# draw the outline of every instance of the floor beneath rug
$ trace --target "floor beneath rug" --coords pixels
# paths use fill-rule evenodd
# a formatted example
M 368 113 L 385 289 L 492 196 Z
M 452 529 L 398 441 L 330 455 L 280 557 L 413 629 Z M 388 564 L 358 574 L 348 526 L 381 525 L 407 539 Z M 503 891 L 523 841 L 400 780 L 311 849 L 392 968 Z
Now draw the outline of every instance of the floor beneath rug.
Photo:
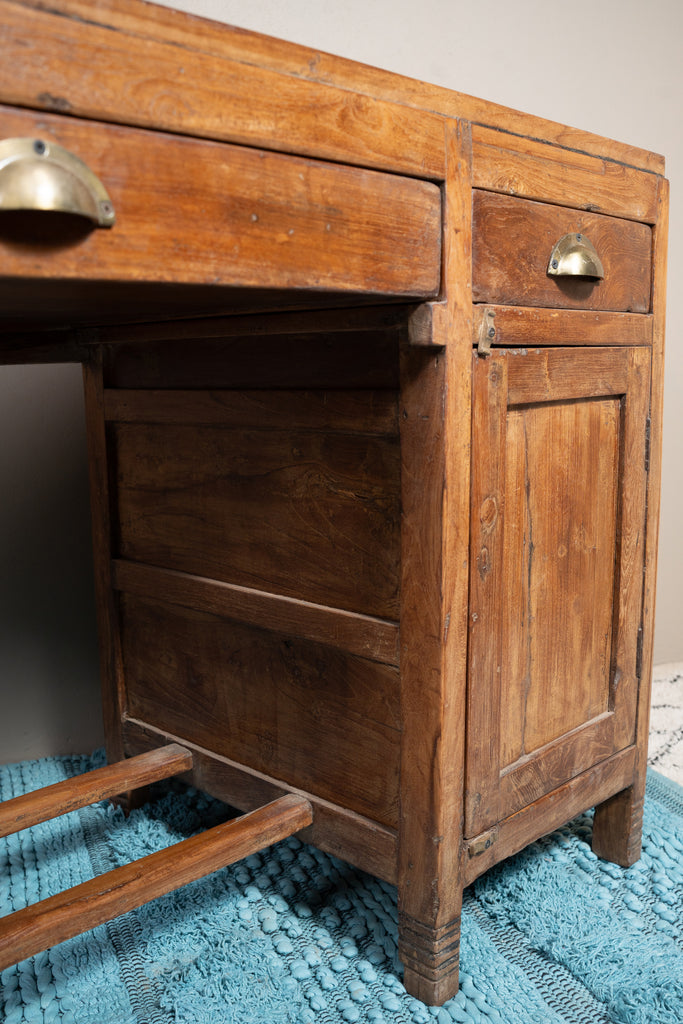
M 655 666 L 653 674 L 653 680 L 648 761 L 651 766 L 661 773 L 683 786 L 683 662 Z

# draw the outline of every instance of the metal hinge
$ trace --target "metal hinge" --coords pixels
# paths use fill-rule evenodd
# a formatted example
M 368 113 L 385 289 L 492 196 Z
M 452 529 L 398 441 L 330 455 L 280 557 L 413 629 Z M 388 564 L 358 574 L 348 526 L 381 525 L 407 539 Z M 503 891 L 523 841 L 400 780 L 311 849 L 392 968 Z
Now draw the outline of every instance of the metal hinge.
M 477 344 L 477 351 L 480 356 L 484 356 L 490 354 L 491 345 L 495 339 L 496 335 L 495 321 L 495 311 L 488 309 L 485 313 L 480 326 Z
M 497 841 L 498 835 L 498 826 L 494 826 L 493 828 L 484 833 L 472 840 L 468 844 L 468 854 L 471 859 L 484 853 Z
M 646 420 L 645 439 L 645 472 L 648 473 L 650 466 L 651 438 L 651 419 L 649 415 Z

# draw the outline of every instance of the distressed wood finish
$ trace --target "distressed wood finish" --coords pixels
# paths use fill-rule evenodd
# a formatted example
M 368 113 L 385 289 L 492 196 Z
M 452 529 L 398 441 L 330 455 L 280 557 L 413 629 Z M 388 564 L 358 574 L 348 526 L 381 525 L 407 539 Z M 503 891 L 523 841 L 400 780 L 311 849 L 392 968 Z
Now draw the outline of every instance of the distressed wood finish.
M 397 830 L 360 815 L 335 802 L 327 801 L 309 792 L 293 789 L 279 780 L 184 740 L 184 746 L 191 751 L 193 759 L 193 781 L 198 788 L 245 812 L 253 810 L 289 792 L 299 793 L 307 798 L 314 811 L 312 824 L 301 833 L 301 837 L 323 850 L 348 861 L 392 884 L 397 884 L 397 861 L 398 839 Z M 176 736 L 129 717 L 124 724 L 127 749 L 132 753 L 149 749 L 150 745 L 178 742 Z
M 83 303 L 82 281 L 168 282 L 236 288 L 305 290 L 417 296 L 435 296 L 440 284 L 440 194 L 437 187 L 426 182 L 233 146 L 70 119 L 1 108 L 0 113 L 3 136 L 33 136 L 58 144 L 78 155 L 105 184 L 118 218 L 113 229 L 91 231 L 69 247 L 32 246 L 0 236 L 3 276 L 78 279 Z
M 481 344 L 482 332 L 494 327 L 495 335 L 487 339 L 493 347 L 517 347 L 522 339 L 526 347 L 569 346 L 652 346 L 654 323 L 651 315 L 594 311 L 516 307 L 486 304 L 474 306 L 473 340 L 475 345 Z
M 558 307 L 639 312 L 649 312 L 652 244 L 651 230 L 647 225 L 476 190 L 473 197 L 474 241 L 473 256 L 473 296 L 475 301 L 516 306 Z M 605 280 L 577 277 L 548 277 L 547 271 L 552 249 L 563 235 L 574 232 L 585 234 L 596 248 L 604 267 Z
M 473 129 L 473 184 L 475 188 L 508 195 L 650 223 L 657 220 L 658 192 L 658 178 L 654 175 L 644 175 L 623 163 L 593 157 L 584 152 L 562 150 L 539 140 L 520 137 L 512 138 L 506 134 L 477 125 Z
M 399 439 L 321 429 L 296 428 L 296 411 L 292 430 L 287 417 L 282 418 L 283 429 L 234 428 L 177 421 L 173 424 L 119 423 L 109 433 L 117 483 L 118 556 L 122 558 L 386 619 L 398 619 L 399 583 Z M 368 392 L 367 409 L 372 405 L 372 392 Z M 291 396 L 290 408 L 297 404 L 297 396 Z M 362 563 L 362 575 L 354 570 Z
M 650 351 L 644 348 L 499 352 L 475 365 L 474 444 L 470 618 L 470 674 L 476 682 L 469 695 L 466 835 L 473 836 L 496 824 L 502 815 L 529 805 L 586 768 L 635 742 L 639 676 L 638 649 L 644 556 L 647 415 L 649 406 Z
M 372 159 L 395 162 L 397 171 L 407 166 L 426 175 L 443 176 L 445 161 L 439 133 L 443 117 L 461 119 L 510 133 L 512 148 L 518 136 L 547 140 L 566 150 L 585 152 L 661 175 L 665 170 L 662 156 L 467 95 L 241 29 L 233 29 L 176 11 L 130 0 L 94 4 L 89 0 L 60 0 L 58 10 L 43 0 L 3 0 L 1 22 L 6 26 L 4 44 L 7 55 L 0 88 L 15 103 L 110 120 L 117 114 L 134 123 L 205 136 L 241 132 L 244 143 L 323 155 L 367 164 Z M 35 91 L 44 67 L 39 63 L 40 50 L 26 54 L 25 22 L 29 18 L 35 35 L 49 40 L 53 59 L 49 91 Z M 83 44 L 82 22 L 89 23 L 88 39 L 108 56 L 107 75 L 93 73 L 91 48 Z M 277 115 L 269 119 L 259 115 L 255 96 L 277 103 Z M 311 88 L 326 101 L 311 109 Z M 397 106 L 381 117 L 385 100 Z M 261 69 L 275 72 L 269 76 L 254 74 Z M 370 125 L 363 122 L 372 111 Z
M 484 870 L 596 803 L 593 845 L 599 855 L 630 865 L 639 854 L 646 760 L 660 473 L 667 192 L 662 157 L 453 92 L 134 0 L 0 0 L 0 125 L 5 133 L 52 138 L 87 160 L 109 188 L 119 219 L 110 232 L 57 218 L 29 237 L 22 215 L 0 218 L 0 362 L 78 360 L 84 369 L 105 728 L 108 756 L 124 765 L 13 806 L 10 818 L 64 806 L 154 777 L 160 744 L 187 751 L 164 756 L 188 781 L 255 817 L 24 912 L 4 926 L 2 964 L 117 913 L 110 890 L 136 905 L 156 893 L 158 871 L 181 883 L 298 828 L 308 841 L 398 886 L 398 944 L 407 990 L 428 1004 L 442 1003 L 457 991 L 462 890 Z M 605 280 L 553 279 L 546 273 L 552 247 L 565 232 L 585 232 L 603 260 Z
M 127 680 L 127 714 L 233 760 L 240 761 L 287 784 L 338 803 L 392 828 L 397 826 L 399 709 L 398 670 L 305 640 L 268 632 L 264 623 L 258 628 L 238 624 L 217 616 L 123 594 L 121 604 L 123 662 Z
M 469 124 L 451 124 L 446 137 L 448 176 L 445 231 L 448 338 L 442 355 L 425 348 L 403 350 L 401 433 L 402 462 L 401 737 L 401 815 L 399 835 L 399 952 L 405 967 L 404 981 L 409 990 L 428 1003 L 442 1003 L 457 991 L 462 888 L 461 873 L 461 823 L 463 812 L 464 736 L 467 630 L 467 510 L 470 461 L 469 442 L 471 304 L 469 300 L 471 135 Z

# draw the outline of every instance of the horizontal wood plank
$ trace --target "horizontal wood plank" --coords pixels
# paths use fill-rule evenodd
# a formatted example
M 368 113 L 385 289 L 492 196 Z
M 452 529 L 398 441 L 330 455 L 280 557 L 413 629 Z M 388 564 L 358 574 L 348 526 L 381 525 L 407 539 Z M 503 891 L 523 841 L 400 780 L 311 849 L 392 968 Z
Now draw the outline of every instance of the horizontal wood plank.
M 398 404 L 396 395 L 388 391 L 337 391 L 215 390 L 205 391 L 105 389 L 105 420 L 123 423 L 177 424 L 199 424 L 259 430 L 284 429 L 367 434 L 373 436 L 398 436 Z
M 568 151 L 538 140 L 520 137 L 474 125 L 472 133 L 473 155 L 473 186 L 478 188 L 544 202 L 651 223 L 657 220 L 658 177 L 616 162 L 597 158 L 582 152 Z
M 629 382 L 630 358 L 629 349 L 597 348 L 582 350 L 580 361 L 572 349 L 556 349 L 532 351 L 523 350 L 518 361 L 515 357 L 515 350 L 506 353 L 509 385 L 508 402 L 509 406 L 626 394 Z
M 124 561 L 116 560 L 113 564 L 113 585 L 117 590 L 143 597 L 161 600 L 258 626 L 284 634 L 304 638 L 382 663 L 399 666 L 399 632 L 397 623 L 361 615 L 204 578 Z
M 250 811 L 288 792 L 295 792 L 306 797 L 314 808 L 313 823 L 299 836 L 320 849 L 349 862 L 359 868 L 392 884 L 397 882 L 397 831 L 339 805 L 302 790 L 293 790 L 282 781 L 194 744 L 187 744 L 193 755 L 193 771 L 187 778 L 199 789 L 242 811 Z M 175 742 L 177 738 L 147 723 L 127 717 L 122 725 L 127 752 L 137 753 L 163 743 Z
M 64 244 L 58 232 L 46 245 L 43 227 L 33 242 L 20 222 L 16 237 L 3 231 L 0 241 L 3 276 L 20 278 L 79 280 L 83 305 L 88 303 L 87 282 L 145 282 L 243 288 L 422 297 L 435 296 L 440 284 L 441 195 L 438 187 L 427 182 L 259 150 L 3 107 L 0 116 L 5 136 L 29 136 L 60 145 L 78 155 L 105 184 L 117 216 L 113 228 L 86 231 Z
M 652 344 L 653 321 L 651 315 L 595 311 L 554 309 L 541 307 L 531 308 L 487 304 L 474 306 L 473 331 L 473 343 L 478 345 L 483 329 L 495 328 L 495 336 L 490 341 L 490 345 L 503 347 L 568 346 L 600 345 L 613 346 L 648 346 Z
M 500 793 L 501 805 L 509 815 L 529 805 L 585 770 L 587 765 L 604 760 L 614 752 L 615 726 L 613 713 L 607 711 L 597 717 L 566 733 L 544 746 L 537 747 L 503 770 L 500 779 Z
M 204 332 L 211 329 L 201 323 L 193 336 L 191 324 L 182 332 L 160 329 L 158 339 L 145 341 L 148 331 L 133 331 L 130 343 L 126 340 L 125 331 L 117 331 L 117 343 L 105 348 L 105 381 L 108 386 L 135 389 L 218 389 L 248 389 L 281 388 L 294 390 L 327 389 L 398 389 L 398 334 L 394 327 L 385 330 L 369 329 L 352 331 L 329 329 L 321 334 L 307 330 L 255 338 L 246 330 L 233 334 L 205 337 Z
M 114 764 L 104 766 L 81 775 L 8 800 L 0 804 L 0 836 L 7 836 L 38 823 L 128 791 L 181 774 L 192 768 L 192 754 L 185 748 L 176 744 L 166 746 Z
M 310 824 L 313 810 L 305 797 L 289 794 L 245 816 L 226 822 L 163 850 L 158 851 L 0 919 L 0 971 L 50 946 L 103 923 L 282 840 Z

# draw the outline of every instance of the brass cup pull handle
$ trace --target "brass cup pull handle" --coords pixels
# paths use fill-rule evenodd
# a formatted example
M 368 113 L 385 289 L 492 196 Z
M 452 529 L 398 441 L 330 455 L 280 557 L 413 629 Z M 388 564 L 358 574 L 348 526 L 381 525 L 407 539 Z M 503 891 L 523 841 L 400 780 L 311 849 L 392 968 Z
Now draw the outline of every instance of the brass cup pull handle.
M 595 248 L 585 235 L 578 233 L 571 233 L 563 236 L 555 245 L 551 254 L 547 272 L 551 276 L 575 276 L 590 277 L 604 279 L 604 268 Z
M 17 210 L 46 211 L 74 214 L 87 218 L 99 227 L 111 227 L 115 221 L 115 212 L 110 198 L 101 182 L 85 163 L 72 153 L 54 143 L 35 138 L 10 138 L 0 141 L 0 211 Z

